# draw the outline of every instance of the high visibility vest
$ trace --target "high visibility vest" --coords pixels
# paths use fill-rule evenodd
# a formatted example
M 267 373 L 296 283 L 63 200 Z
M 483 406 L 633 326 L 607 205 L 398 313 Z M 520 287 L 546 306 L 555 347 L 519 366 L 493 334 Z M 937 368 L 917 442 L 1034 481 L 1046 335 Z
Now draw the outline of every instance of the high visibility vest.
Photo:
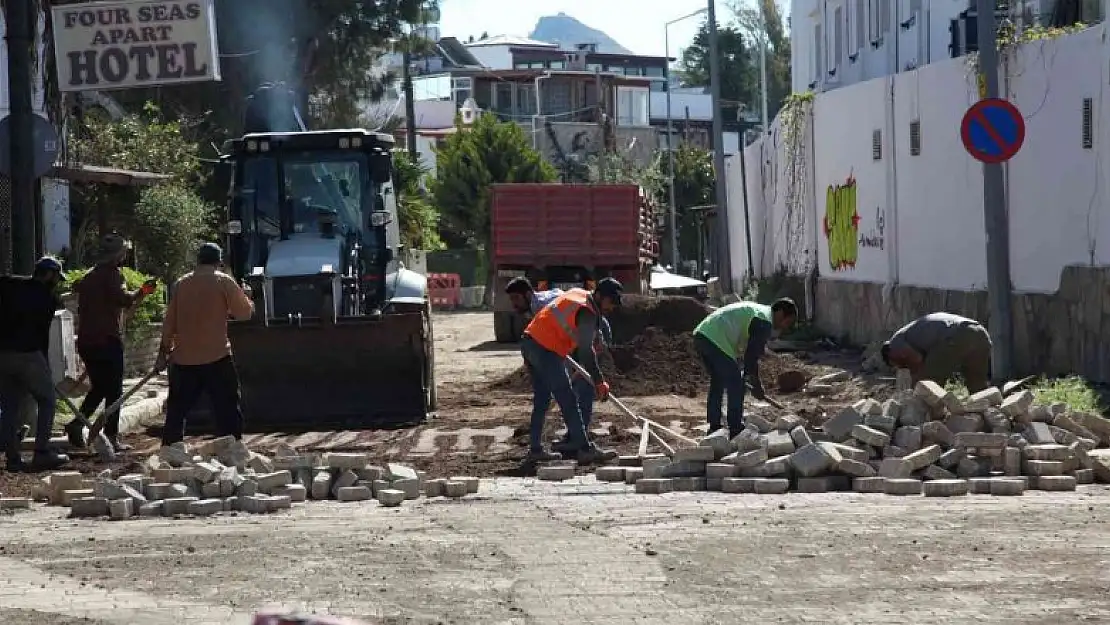
M 537 312 L 523 332 L 541 346 L 562 357 L 570 355 L 577 348 L 577 314 L 583 307 L 598 314 L 590 298 L 590 293 L 583 289 L 571 289 L 559 296 L 552 302 Z
M 752 302 L 741 301 L 719 308 L 704 319 L 694 330 L 694 334 L 703 336 L 708 339 L 730 358 L 738 359 L 747 347 L 749 327 L 753 319 L 757 318 L 771 323 L 773 318 L 771 307 Z

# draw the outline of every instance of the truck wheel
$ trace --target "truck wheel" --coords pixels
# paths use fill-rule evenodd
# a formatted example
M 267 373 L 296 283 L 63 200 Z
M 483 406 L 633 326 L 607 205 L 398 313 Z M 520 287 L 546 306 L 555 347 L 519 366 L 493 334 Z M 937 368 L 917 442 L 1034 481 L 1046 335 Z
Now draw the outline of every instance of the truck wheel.
M 517 329 L 517 316 L 512 312 L 494 311 L 494 330 L 496 343 L 512 343 L 519 340 L 520 333 Z

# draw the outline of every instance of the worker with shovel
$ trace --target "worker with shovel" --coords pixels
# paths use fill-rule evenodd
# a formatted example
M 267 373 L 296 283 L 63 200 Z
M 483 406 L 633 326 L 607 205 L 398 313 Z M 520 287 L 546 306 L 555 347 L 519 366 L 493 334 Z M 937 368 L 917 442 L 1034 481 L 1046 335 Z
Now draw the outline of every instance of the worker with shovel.
M 896 368 L 909 370 L 914 383 L 925 379 L 944 384 L 960 373 L 969 392 L 974 393 L 985 389 L 989 386 L 992 343 L 988 332 L 979 322 L 969 318 L 943 312 L 925 315 L 901 328 L 881 347 L 881 354 L 885 363 Z
M 622 285 L 613 278 L 600 280 L 593 292 L 578 288 L 566 291 L 538 312 L 525 329 L 521 342 L 521 352 L 533 375 L 533 414 L 543 414 L 552 395 L 559 406 L 567 427 L 566 441 L 555 450 L 561 455 L 574 457 L 583 465 L 616 459 L 616 451 L 598 449 L 589 439 L 578 395 L 567 370 L 568 360 L 572 355 L 587 369 L 594 386 L 587 390 L 602 400 L 607 398 L 609 388 L 600 371 L 593 348 L 601 318 L 620 305 Z M 547 453 L 538 443 L 535 428 L 529 458 L 534 461 L 551 460 L 556 455 Z
M 760 357 L 764 354 L 767 343 L 774 333 L 789 330 L 798 316 L 797 306 L 791 299 L 781 298 L 769 306 L 751 302 L 737 302 L 719 308 L 706 317 L 694 330 L 694 345 L 711 377 L 707 401 L 707 414 L 710 434 L 722 428 L 722 407 L 724 395 L 728 394 L 727 421 L 730 437 L 738 435 L 744 429 L 743 404 L 746 389 L 745 378 L 751 386 L 753 396 L 760 400 L 765 397 L 758 371 Z
M 32 467 L 35 471 L 56 469 L 69 461 L 69 457 L 48 448 L 54 422 L 56 396 L 49 361 L 50 333 L 56 311 L 64 307 L 56 293 L 57 286 L 64 281 L 63 269 L 59 260 L 45 256 L 36 263 L 31 277 L 15 276 L 0 276 L 0 444 L 5 452 L 8 472 L 17 472 L 25 469 L 20 451 L 22 442 L 19 434 L 22 423 L 19 407 L 23 397 L 29 393 L 37 403 L 36 437 Z
M 252 301 L 232 277 L 218 270 L 222 263 L 222 249 L 214 243 L 206 243 L 198 250 L 196 269 L 177 281 L 165 315 L 159 359 L 156 369 L 169 364 L 169 384 L 163 442 L 167 446 L 184 439 L 186 416 L 202 393 L 208 392 L 220 436 L 229 435 L 241 440 L 244 426 L 241 404 L 240 385 L 227 332 L 229 317 L 244 321 L 252 316 L 254 309 Z
M 87 446 L 86 431 L 90 426 L 89 420 L 101 403 L 108 407 L 114 405 L 123 393 L 125 363 L 121 316 L 125 310 L 138 306 L 144 298 L 155 292 L 158 281 L 151 279 L 132 292 L 125 289 L 125 281 L 120 269 L 131 250 L 131 244 L 117 233 L 110 233 L 100 240 L 96 265 L 74 287 L 78 300 L 78 322 L 76 346 L 88 374 L 90 388 L 79 408 L 79 414 L 65 427 L 71 445 L 82 447 Z M 116 453 L 131 449 L 119 440 L 119 423 L 120 415 L 118 407 L 105 417 L 104 433 Z

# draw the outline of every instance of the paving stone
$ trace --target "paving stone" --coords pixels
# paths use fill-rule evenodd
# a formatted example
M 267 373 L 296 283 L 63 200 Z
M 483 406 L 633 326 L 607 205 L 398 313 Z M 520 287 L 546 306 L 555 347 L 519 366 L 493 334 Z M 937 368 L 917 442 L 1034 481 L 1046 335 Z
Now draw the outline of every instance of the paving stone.
M 388 489 L 382 489 L 376 492 L 376 497 L 380 505 L 387 507 L 393 507 L 400 506 L 405 499 L 405 492 L 399 490 L 386 488 Z M 446 492 L 446 482 L 443 490 Z
M 15 510 L 30 509 L 32 501 L 31 498 L 19 497 L 0 497 L 0 510 Z
M 999 478 L 994 478 L 990 480 L 989 493 L 995 496 L 1018 496 L 1024 493 L 1026 486 L 1024 481 L 1011 479 Z
M 1003 468 L 1005 475 L 1010 476 L 1020 475 L 1022 463 L 1022 450 L 1012 447 L 1007 447 L 1003 453 Z
M 664 467 L 662 471 L 662 476 L 666 478 L 687 477 L 696 477 L 705 475 L 707 463 L 700 461 L 682 461 L 680 462 L 673 462 Z
M 192 477 L 202 483 L 208 483 L 216 479 L 220 473 L 222 469 L 214 464 L 209 462 L 198 462 L 191 467 Z
M 1076 490 L 1078 482 L 1074 476 L 1066 475 L 1044 475 L 1040 476 L 1032 477 L 1032 482 L 1030 488 L 1045 491 L 1072 491 Z
M 432 498 L 444 496 L 444 485 L 447 480 L 440 478 L 425 481 L 423 484 L 424 493 L 425 497 Z
M 789 475 L 791 468 L 789 460 L 789 456 L 779 456 L 781 457 L 772 458 L 761 464 L 754 467 L 738 469 L 741 477 L 759 477 L 766 478 Z
M 991 494 L 991 484 L 997 478 L 981 477 L 967 479 L 970 494 Z
M 890 457 L 901 458 L 908 455 L 909 451 L 900 447 L 892 445 L 888 445 L 883 447 L 880 453 L 879 457 Z
M 913 495 L 920 495 L 922 492 L 922 481 L 915 479 L 886 479 L 884 483 L 884 493 L 888 495 L 896 495 L 900 496 Z
M 202 484 L 200 492 L 202 496 L 206 498 L 217 498 L 221 497 L 222 491 L 220 482 L 216 481 Z
M 762 478 L 722 478 L 721 488 L 722 492 L 733 494 L 747 494 L 754 493 L 755 486 L 755 482 Z
M 758 449 L 762 449 L 766 450 L 766 440 L 763 439 L 758 429 L 750 426 L 740 432 L 731 442 L 736 451 L 741 453 Z
M 307 489 L 302 484 L 288 484 L 290 485 L 280 486 L 273 489 L 270 494 L 276 496 L 288 496 L 293 503 L 300 503 L 306 501 L 307 497 Z
M 780 495 L 784 494 L 789 491 L 790 483 L 789 479 L 777 478 L 767 478 L 763 479 L 757 479 L 754 484 L 754 494 Z
M 1055 444 L 1056 441 L 1048 424 L 1040 422 L 1033 422 L 1028 425 L 1024 432 L 1024 436 L 1030 443 L 1035 445 L 1044 444 Z
M 722 479 L 728 477 L 736 477 L 738 469 L 736 465 L 731 463 L 710 463 L 706 465 L 706 478 L 713 479 Z
M 707 447 L 713 450 L 714 454 L 710 461 L 721 458 L 733 452 L 734 448 L 729 437 L 728 430 L 723 428 L 705 437 L 699 442 L 699 446 L 703 447 Z
M 877 471 L 866 462 L 862 462 L 848 458 L 843 458 L 838 464 L 836 470 L 849 476 L 854 477 L 876 477 Z
M 1005 397 L 999 408 L 1005 413 L 1012 418 L 1027 414 L 1035 401 L 1035 396 L 1030 390 L 1025 390 Z
M 322 464 L 332 469 L 347 470 L 356 470 L 365 468 L 370 461 L 369 455 L 364 453 L 333 453 L 324 454 L 321 460 Z
M 341 487 L 336 490 L 336 498 L 342 502 L 354 502 L 371 500 L 372 496 L 371 489 L 365 486 L 359 486 L 349 486 Z
M 814 442 L 804 426 L 800 425 L 790 430 L 790 434 L 794 444 L 797 449 L 802 448 Z
M 907 464 L 911 472 L 921 470 L 928 466 L 937 462 L 943 454 L 943 450 L 939 445 L 933 444 L 906 455 L 903 459 Z
M 269 495 L 265 497 L 267 511 L 272 512 L 290 509 L 292 505 L 292 501 L 290 497 L 286 496 L 273 495 Z
M 954 435 L 944 423 L 939 421 L 930 421 L 922 424 L 922 435 L 925 442 L 947 446 L 952 446 L 954 439 Z
M 1013 424 L 1009 417 L 996 408 L 989 408 L 984 414 L 984 419 L 988 428 L 992 433 L 1011 434 L 1013 430 Z
M 768 421 L 758 414 L 745 415 L 748 426 L 754 427 L 759 433 L 764 434 L 773 431 L 773 422 Z
M 790 455 L 795 451 L 795 443 L 788 432 L 771 431 L 763 435 L 766 445 L 768 456 L 772 458 Z
M 773 429 L 782 432 L 791 432 L 796 428 L 800 426 L 804 427 L 807 423 L 806 420 L 795 414 L 787 414 L 778 417 L 772 424 Z
M 537 472 L 537 479 L 544 481 L 564 481 L 575 477 L 576 466 L 560 465 L 548 465 L 538 467 Z
M 923 477 L 929 480 L 951 480 L 956 479 L 957 476 L 953 473 L 935 464 L 926 468 L 923 473 Z
M 913 470 L 909 462 L 902 458 L 891 457 L 882 459 L 877 470 L 879 476 L 889 479 L 905 479 L 909 477 Z
M 841 443 L 837 443 L 825 441 L 820 441 L 818 444 L 832 449 L 843 458 L 851 459 L 860 462 L 866 462 L 869 458 L 869 453 L 864 449 Z
M 623 455 L 618 457 L 617 465 L 625 467 L 642 467 L 642 460 L 639 456 L 631 455 Z M 723 429 L 718 431 L 724 431 Z
M 921 448 L 923 439 L 922 430 L 920 426 L 902 426 L 895 430 L 891 441 L 893 445 L 906 450 L 909 452 L 915 451 Z
M 71 506 L 74 500 L 84 498 L 95 498 L 95 490 L 82 488 L 83 489 L 66 490 L 61 493 L 58 505 L 65 506 Z M 105 498 L 96 498 L 100 500 Z
M 943 497 L 964 496 L 968 494 L 969 490 L 969 485 L 966 480 L 958 479 L 938 479 L 923 483 L 923 494 L 927 497 Z
M 1009 438 L 1008 434 L 998 433 L 968 432 L 955 433 L 954 442 L 954 446 L 961 448 L 974 448 L 978 450 L 989 449 L 999 449 L 1003 448 L 1007 445 Z
M 190 467 L 193 463 L 193 456 L 186 450 L 180 447 L 170 445 L 161 447 L 156 453 L 156 456 L 164 463 L 174 468 Z
M 625 484 L 635 484 L 636 482 L 644 477 L 644 469 L 641 467 L 625 467 Z
M 291 484 L 293 480 L 291 472 L 287 470 L 283 470 L 257 476 L 255 479 L 258 485 L 258 490 L 269 495 L 276 487 L 285 486 Z
M 886 479 L 881 477 L 857 477 L 852 480 L 852 491 L 860 493 L 884 493 Z
M 947 393 L 940 385 L 933 381 L 929 380 L 923 380 L 916 383 L 913 389 L 913 396 L 922 400 L 930 407 L 936 409 L 943 405 L 944 398 Z
M 944 420 L 946 427 L 954 434 L 977 432 L 981 431 L 985 426 L 984 420 L 981 414 L 973 413 L 968 413 L 966 414 L 953 414 Z
M 1024 447 L 1021 451 L 1024 460 L 1063 461 L 1073 456 L 1074 453 L 1071 447 L 1053 443 L 1048 444 L 1031 444 Z
M 837 492 L 851 489 L 851 479 L 844 476 L 824 476 L 822 477 L 810 477 L 798 478 L 796 488 L 799 493 L 814 493 Z
M 690 447 L 676 450 L 673 459 L 675 463 L 706 463 L 714 461 L 717 457 L 714 448 L 710 447 L 705 447 L 699 446 Z
M 466 484 L 460 481 L 449 480 L 444 483 L 444 496 L 450 498 L 463 498 L 468 492 Z
M 625 467 L 615 466 L 600 466 L 595 471 L 595 476 L 598 481 L 603 482 L 623 482 L 625 475 Z
M 643 463 L 644 477 L 650 479 L 658 479 L 662 478 L 664 469 L 671 464 L 670 459 L 665 457 L 653 457 L 651 458 L 644 458 Z
M 108 500 L 104 498 L 89 495 L 73 498 L 70 502 L 71 512 L 71 516 L 77 518 L 88 518 L 106 516 L 108 515 Z
M 391 481 L 396 481 L 402 479 L 410 479 L 417 480 L 418 476 L 416 470 L 406 465 L 391 463 L 386 466 L 387 478 Z
M 790 464 L 798 475 L 805 477 L 812 477 L 820 475 L 836 467 L 843 458 L 834 450 L 815 443 L 811 443 L 796 451 L 788 457 Z
M 1064 472 L 1064 463 L 1059 461 L 1028 460 L 1024 464 L 1024 473 L 1031 477 L 1054 476 L 1062 476 Z
M 881 413 L 877 414 L 869 414 L 865 417 L 863 425 L 883 432 L 889 434 L 893 433 L 896 427 L 897 419 L 893 416 Z
M 123 499 L 109 500 L 107 505 L 108 511 L 108 515 L 111 520 L 123 520 L 130 519 L 133 515 L 133 499 Z
M 903 403 L 901 412 L 899 415 L 898 423 L 902 426 L 921 426 L 928 420 L 929 410 L 928 406 L 919 398 L 912 397 Z
M 850 406 L 845 408 L 829 419 L 823 425 L 823 430 L 829 436 L 832 441 L 841 442 L 849 438 L 854 427 L 863 423 L 865 416 L 854 407 Z
M 208 499 L 203 499 L 190 502 L 187 507 L 187 513 L 196 516 L 209 516 L 223 511 L 224 503 L 222 499 L 218 498 L 210 498 Z
M 385 479 L 386 475 L 386 469 L 382 467 L 373 465 L 369 465 L 354 469 L 354 471 L 361 481 L 368 481 L 372 482 L 376 480 Z
M 1084 484 L 1094 484 L 1094 472 L 1093 468 L 1077 468 L 1077 470 L 1070 473 L 1072 477 L 1076 478 L 1076 483 L 1081 485 Z M 3 508 L 3 500 L 0 500 L 0 508 Z
M 766 449 L 761 448 L 745 452 L 738 452 L 725 457 L 723 460 L 730 461 L 738 468 L 743 469 L 750 468 L 760 465 L 768 460 L 768 454 Z
M 673 480 L 669 479 L 641 479 L 636 482 L 635 489 L 635 493 L 648 494 L 660 494 L 672 492 L 673 488 Z
M 858 424 L 851 429 L 851 436 L 855 439 L 872 446 L 877 447 L 883 447 L 890 443 L 891 438 L 889 434 L 871 427 L 862 424 Z
M 699 491 L 703 491 L 707 490 L 706 482 L 706 478 L 702 477 L 677 477 L 672 479 L 672 486 L 674 491 L 683 491 L 688 492 Z
M 163 516 L 163 502 L 159 500 L 160 501 L 154 501 L 144 504 L 139 507 L 138 514 L 141 517 L 158 517 Z
M 450 480 L 464 483 L 467 488 L 467 494 L 475 494 L 479 492 L 480 484 L 480 479 L 476 477 L 466 476 L 452 476 Z
M 332 477 L 330 471 L 323 469 L 316 469 L 310 490 L 311 497 L 315 500 L 328 500 L 331 489 Z
M 724 478 L 712 478 L 706 477 L 706 491 L 721 492 L 722 488 L 722 482 Z
M 166 516 L 175 516 L 188 514 L 188 507 L 190 503 L 198 501 L 198 497 L 178 497 L 167 499 L 163 501 L 163 514 Z

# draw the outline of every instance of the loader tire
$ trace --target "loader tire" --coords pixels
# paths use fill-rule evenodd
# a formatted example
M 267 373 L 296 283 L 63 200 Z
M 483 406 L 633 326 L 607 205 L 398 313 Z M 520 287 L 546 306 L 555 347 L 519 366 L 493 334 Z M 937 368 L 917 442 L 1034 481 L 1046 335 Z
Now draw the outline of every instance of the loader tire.
M 522 328 L 518 328 L 517 316 L 514 312 L 494 311 L 494 330 L 496 342 L 501 343 L 513 343 L 519 340 Z

